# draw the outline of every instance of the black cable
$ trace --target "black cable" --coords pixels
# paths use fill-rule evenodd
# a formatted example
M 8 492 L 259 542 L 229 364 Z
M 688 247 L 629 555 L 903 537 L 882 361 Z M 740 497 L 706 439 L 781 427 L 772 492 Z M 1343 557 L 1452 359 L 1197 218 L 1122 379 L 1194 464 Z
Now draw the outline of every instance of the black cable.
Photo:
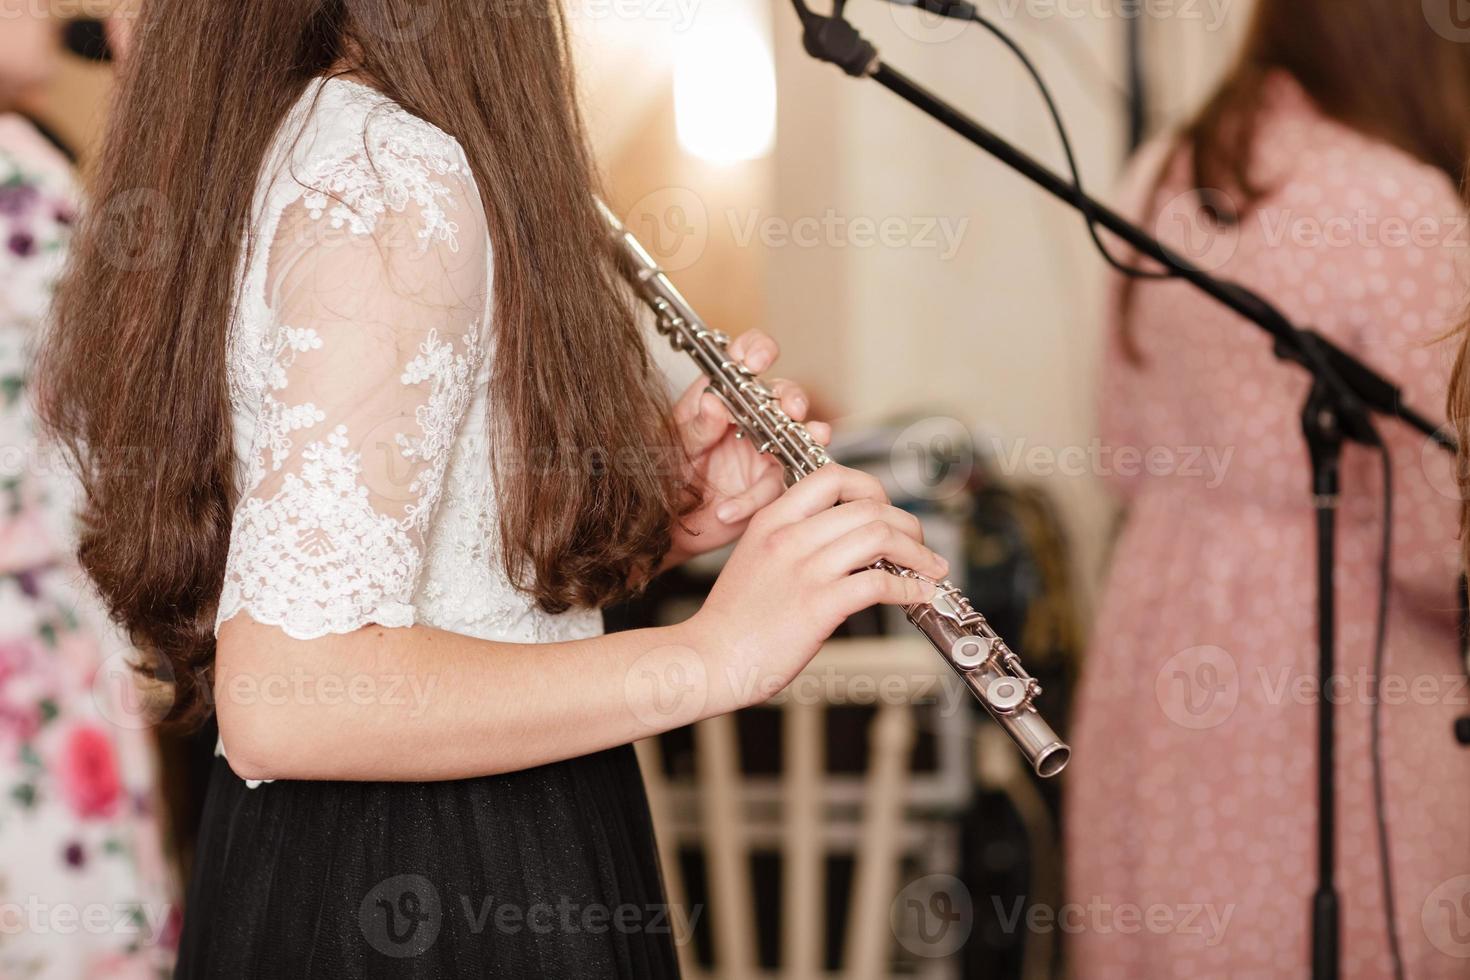
M 1393 477 L 1391 456 L 1385 443 L 1379 446 L 1382 461 L 1383 505 L 1382 547 L 1376 633 L 1373 663 L 1370 714 L 1370 745 L 1377 842 L 1382 872 L 1383 901 L 1389 948 L 1395 980 L 1404 980 L 1405 974 L 1397 926 L 1382 751 L 1382 712 L 1381 685 L 1386 656 L 1386 634 L 1389 605 L 1389 583 L 1391 572 Z
M 1104 96 L 1110 95 L 1124 102 L 1129 101 L 1130 93 L 1127 84 L 1113 77 L 1071 22 L 1057 21 L 1057 32 L 1044 32 L 1036 35 L 1037 39 L 1049 45 L 1064 58 L 1066 67 L 1072 74 L 1085 83 L 1089 81 L 1095 89 L 1107 90 L 1096 94 Z
M 1029 74 L 1039 91 L 1055 126 L 1074 185 L 1077 191 L 1076 200 L 1086 222 L 1089 235 L 1098 251 L 1109 265 L 1120 273 L 1136 279 L 1159 280 L 1175 278 L 1175 270 L 1156 271 L 1141 269 L 1131 266 L 1113 256 L 1099 234 L 1099 221 L 1090 199 L 1085 193 L 1079 166 L 1076 160 L 1069 134 L 1050 89 L 1025 51 L 1002 29 L 975 10 L 969 18 L 993 35 L 1014 54 Z

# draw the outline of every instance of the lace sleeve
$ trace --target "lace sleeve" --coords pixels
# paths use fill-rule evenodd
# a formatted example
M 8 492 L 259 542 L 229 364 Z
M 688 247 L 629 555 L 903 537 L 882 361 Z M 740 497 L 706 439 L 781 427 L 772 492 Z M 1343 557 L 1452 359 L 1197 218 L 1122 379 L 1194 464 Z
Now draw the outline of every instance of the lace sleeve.
M 218 623 L 243 612 L 300 640 L 350 631 L 371 623 L 397 628 L 414 624 L 413 600 L 429 527 L 451 452 L 480 375 L 489 284 L 488 243 L 480 202 L 462 159 L 426 158 L 389 144 L 383 153 L 340 160 L 316 175 L 321 180 L 283 211 L 265 259 L 269 324 L 262 333 L 264 370 L 248 477 L 236 507 Z

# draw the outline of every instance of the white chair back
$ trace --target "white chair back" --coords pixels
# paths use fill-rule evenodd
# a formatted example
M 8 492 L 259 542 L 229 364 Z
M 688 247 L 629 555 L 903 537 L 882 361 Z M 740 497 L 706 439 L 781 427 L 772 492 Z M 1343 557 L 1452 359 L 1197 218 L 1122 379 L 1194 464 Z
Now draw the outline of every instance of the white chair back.
M 836 976 L 867 980 L 889 977 L 896 944 L 890 914 L 906 859 L 932 871 L 954 871 L 958 840 L 936 849 L 935 812 L 958 813 L 970 800 L 974 777 L 974 722 L 965 691 L 920 636 L 831 641 L 784 694 L 758 710 L 782 711 L 782 771 L 778 778 L 750 776 L 741 769 L 735 717 L 721 716 L 694 726 L 696 778 L 684 784 L 667 780 L 657 739 L 639 745 L 670 901 L 675 907 L 682 969 L 691 978 L 815 980 Z M 781 855 L 781 944 L 778 970 L 759 969 L 750 855 L 757 845 Z M 829 773 L 825 757 L 827 708 L 845 704 L 873 704 L 866 772 L 858 776 Z M 704 850 L 714 971 L 701 969 L 688 928 L 691 913 L 678 855 L 681 845 L 693 845 Z M 850 852 L 855 859 L 840 970 L 832 974 L 823 964 L 828 931 L 825 874 L 828 856 Z M 934 772 L 913 773 L 910 766 L 920 712 L 934 731 L 939 762 Z M 925 962 L 920 976 L 938 978 L 957 974 L 952 961 Z

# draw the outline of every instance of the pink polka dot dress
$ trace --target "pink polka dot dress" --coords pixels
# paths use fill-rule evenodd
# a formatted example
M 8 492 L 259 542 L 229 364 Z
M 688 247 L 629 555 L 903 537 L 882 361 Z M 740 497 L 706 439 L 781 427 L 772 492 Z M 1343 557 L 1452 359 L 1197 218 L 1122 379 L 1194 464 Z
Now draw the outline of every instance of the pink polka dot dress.
M 1270 979 L 1309 976 L 1309 911 L 1316 875 L 1314 524 L 1309 469 L 1298 417 L 1309 385 L 1305 372 L 1275 360 L 1267 336 L 1184 284 L 1141 284 L 1129 320 L 1143 363 L 1128 358 L 1117 323 L 1110 324 L 1102 384 L 1102 467 L 1127 508 L 1085 667 L 1067 781 L 1067 903 L 1058 918 L 1077 980 Z M 1294 81 L 1273 78 L 1260 122 L 1255 178 L 1269 194 L 1227 231 L 1197 219 L 1186 166 L 1176 166 L 1155 201 L 1153 230 L 1200 263 L 1269 297 L 1299 324 L 1313 327 L 1403 383 L 1409 405 L 1440 419 L 1456 341 L 1444 339 L 1467 307 L 1463 258 L 1470 252 L 1465 210 L 1450 179 L 1437 170 L 1325 118 Z M 1456 639 L 1457 500 L 1450 461 L 1400 422 L 1379 424 L 1392 454 L 1395 489 L 1389 633 L 1381 697 L 1396 923 L 1411 980 L 1470 977 L 1470 750 L 1455 743 L 1451 726 L 1470 706 Z M 1369 754 L 1370 689 L 1383 505 L 1379 456 L 1350 445 L 1344 460 L 1338 540 L 1338 852 L 1343 978 L 1373 980 L 1391 976 Z M 1127 213 L 1140 214 L 1163 155 L 1159 147 L 1134 169 Z

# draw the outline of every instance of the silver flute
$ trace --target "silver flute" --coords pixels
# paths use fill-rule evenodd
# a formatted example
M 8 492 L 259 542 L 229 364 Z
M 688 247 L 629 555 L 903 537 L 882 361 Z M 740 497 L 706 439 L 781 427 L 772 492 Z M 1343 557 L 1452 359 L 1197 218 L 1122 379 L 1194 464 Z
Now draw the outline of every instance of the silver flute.
M 782 465 L 788 486 L 832 461 L 823 446 L 781 408 L 778 398 L 748 368 L 729 357 L 727 335 L 707 327 L 647 251 L 605 204 L 598 203 L 614 239 L 621 270 L 640 298 L 655 312 L 657 328 L 676 349 L 689 355 L 709 380 L 709 390 L 727 406 L 739 431 Z M 909 621 L 920 630 L 1001 727 L 1013 739 L 1039 776 L 1052 777 L 1065 769 L 1071 751 L 1038 712 L 1036 702 L 1043 689 L 968 599 L 949 581 L 938 582 L 884 559 L 872 567 L 936 586 L 931 600 L 903 607 Z

